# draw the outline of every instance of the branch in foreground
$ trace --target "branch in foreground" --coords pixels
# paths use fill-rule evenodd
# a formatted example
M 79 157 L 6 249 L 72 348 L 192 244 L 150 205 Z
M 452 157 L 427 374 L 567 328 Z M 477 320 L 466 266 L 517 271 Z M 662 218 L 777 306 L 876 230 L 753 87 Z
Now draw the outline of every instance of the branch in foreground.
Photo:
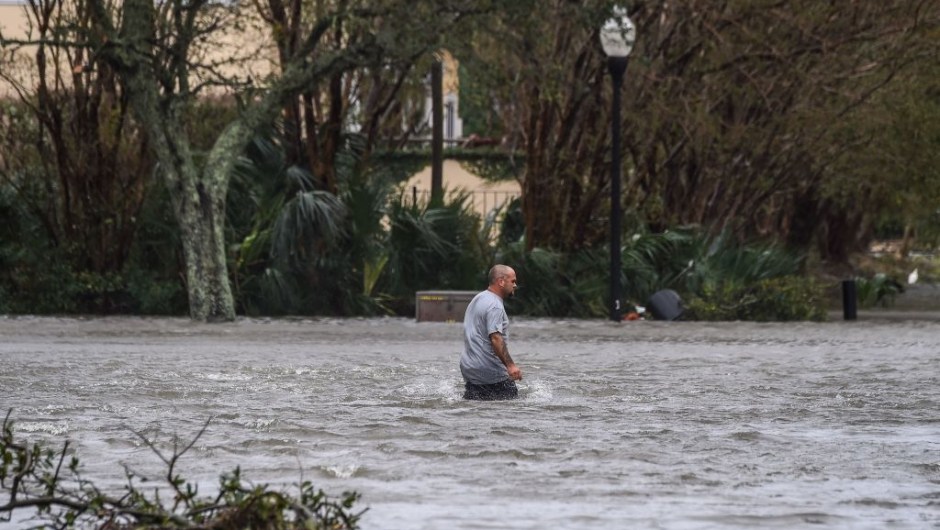
M 170 507 L 161 501 L 158 488 L 148 487 L 146 493 L 141 485 L 146 479 L 125 468 L 127 483 L 121 496 L 117 497 L 106 494 L 80 474 L 80 462 L 74 455 L 64 467 L 69 442 L 64 442 L 60 451 L 54 451 L 38 443 L 30 445 L 15 438 L 12 418 L 8 410 L 0 431 L 0 493 L 7 501 L 0 500 L 0 522 L 11 521 L 14 510 L 35 511 L 35 519 L 42 521 L 41 528 L 209 528 L 220 530 L 249 528 L 275 530 L 288 529 L 356 529 L 364 510 L 352 511 L 360 496 L 355 492 L 346 492 L 336 501 L 307 481 L 301 482 L 297 496 L 272 490 L 266 485 L 248 487 L 242 483 L 240 467 L 221 476 L 219 495 L 211 499 L 197 496 L 197 486 L 176 474 L 175 467 L 180 457 L 188 451 L 206 430 L 208 421 L 194 438 L 182 447 L 175 442 L 173 456 L 165 457 L 152 442 L 136 432 L 167 466 L 166 482 L 174 498 Z

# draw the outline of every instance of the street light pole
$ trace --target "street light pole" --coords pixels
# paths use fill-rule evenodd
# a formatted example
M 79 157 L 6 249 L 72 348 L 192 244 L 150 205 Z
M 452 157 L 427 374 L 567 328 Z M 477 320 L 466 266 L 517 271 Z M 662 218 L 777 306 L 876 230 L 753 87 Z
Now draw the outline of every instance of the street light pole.
M 432 102 L 432 157 L 431 192 L 430 203 L 432 207 L 442 207 L 444 202 L 443 187 L 443 63 L 442 58 L 436 56 L 431 68 Z
M 621 255 L 621 240 L 622 218 L 621 191 L 622 172 L 621 163 L 621 91 L 624 74 L 628 63 L 628 57 L 608 56 L 608 68 L 611 75 L 613 88 L 613 100 L 611 125 L 612 147 L 610 209 L 610 319 L 614 321 L 620 321 L 622 317 L 621 298 L 621 276 L 622 272 Z
M 621 228 L 622 223 L 621 192 L 622 169 L 621 156 L 621 89 L 628 62 L 628 57 L 633 47 L 635 39 L 635 29 L 631 20 L 627 17 L 626 10 L 616 6 L 613 11 L 613 17 L 606 21 L 600 32 L 600 38 L 603 49 L 608 58 L 608 69 L 612 77 L 613 99 L 611 125 L 612 148 L 610 198 L 610 320 L 620 321 L 622 317 L 621 298 L 621 277 L 622 273 L 621 254 Z

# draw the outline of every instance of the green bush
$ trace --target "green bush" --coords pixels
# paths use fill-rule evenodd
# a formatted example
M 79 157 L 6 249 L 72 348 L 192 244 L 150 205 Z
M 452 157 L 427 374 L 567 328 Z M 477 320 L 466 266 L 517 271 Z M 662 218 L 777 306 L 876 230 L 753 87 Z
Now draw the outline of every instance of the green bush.
M 11 312 L 11 300 L 9 294 L 4 287 L 5 286 L 0 285 L 0 314 L 5 314 Z
M 347 134 L 337 160 L 337 194 L 319 190 L 311 171 L 287 161 L 279 132 L 275 129 L 255 138 L 238 169 L 229 192 L 228 241 L 233 241 L 232 264 L 234 291 L 240 312 L 247 314 L 320 314 L 339 315 L 414 314 L 414 292 L 423 289 L 469 289 L 479 287 L 490 249 L 479 218 L 468 205 L 469 194 L 449 194 L 442 205 L 432 205 L 395 193 L 401 183 L 428 162 L 409 153 L 375 154 L 379 162 L 367 165 L 362 136 Z
M 661 289 L 673 289 L 690 302 L 690 317 L 714 320 L 800 320 L 825 318 L 824 294 L 812 283 L 797 276 L 801 263 L 800 258 L 781 248 L 758 244 L 747 245 L 737 244 L 725 235 L 711 237 L 699 230 L 686 228 L 656 234 L 639 232 L 626 240 L 622 249 L 622 299 L 626 307 L 646 304 L 652 294 Z M 537 248 L 527 252 L 522 241 L 501 247 L 496 260 L 513 266 L 519 275 L 519 290 L 517 296 L 508 306 L 513 313 L 530 315 L 568 317 L 605 317 L 609 310 L 609 252 L 605 247 L 569 253 Z
M 175 278 L 169 279 L 161 277 L 156 271 L 146 270 L 136 268 L 126 273 L 126 284 L 125 288 L 128 296 L 134 305 L 134 313 L 149 315 L 177 315 L 186 314 L 187 308 L 187 295 L 181 282 Z
M 57 258 L 55 252 L 40 253 L 24 252 L 20 259 L 10 268 L 4 271 L 4 282 L 9 286 L 7 291 L 19 293 L 9 300 L 8 309 L 11 313 L 28 314 L 50 314 L 79 312 L 79 296 L 82 289 L 77 282 L 74 274 L 64 261 Z
M 507 304 L 511 313 L 539 316 L 570 317 L 582 318 L 603 316 L 606 312 L 606 298 L 609 275 L 608 256 L 604 249 L 585 250 L 573 253 L 563 253 L 547 249 L 537 248 L 527 252 L 522 241 L 505 246 L 497 255 L 496 261 L 512 266 L 516 271 L 520 282 L 516 297 Z
M 0 285 L 0 311 L 19 314 L 179 314 L 186 309 L 185 295 L 178 281 L 160 279 L 151 272 L 136 269 L 127 274 L 108 273 L 104 274 L 87 271 L 75 271 L 69 268 L 67 261 L 53 259 L 48 262 L 30 265 L 20 262 L 16 268 L 7 271 L 5 279 L 20 294 L 16 297 L 4 296 L 10 290 Z
M 877 273 L 871 278 L 859 277 L 855 278 L 857 299 L 859 306 L 865 308 L 871 308 L 876 306 L 885 307 L 890 307 L 894 302 L 895 297 L 899 294 L 904 292 L 904 286 L 895 279 L 883 273 Z
M 443 205 L 435 207 L 425 204 L 410 204 L 406 201 L 392 202 L 388 212 L 389 229 L 387 242 L 388 260 L 377 288 L 388 297 L 390 305 L 399 314 L 414 314 L 414 292 L 427 289 L 477 289 L 484 285 L 487 266 L 486 252 L 487 247 L 480 218 L 469 205 L 469 195 L 458 193 L 447 196 Z
M 823 288 L 815 281 L 797 276 L 778 277 L 744 285 L 729 283 L 706 288 L 702 294 L 694 297 L 686 304 L 685 319 L 714 321 L 719 320 L 784 321 L 824 321 L 827 316 L 827 305 Z
M 0 183 L 0 216 L 5 222 L 0 225 L 0 311 L 20 314 L 133 313 L 184 314 L 187 308 L 179 273 L 177 226 L 172 214 L 168 196 L 161 185 L 153 189 L 158 193 L 148 193 L 142 208 L 134 217 L 136 229 L 127 260 L 117 270 L 115 262 L 109 261 L 93 271 L 86 240 L 81 237 L 88 227 L 84 227 L 72 238 L 59 236 L 43 219 L 43 215 L 29 205 L 50 203 L 40 185 L 43 179 L 28 170 L 15 179 L 26 186 L 16 186 L 6 181 Z

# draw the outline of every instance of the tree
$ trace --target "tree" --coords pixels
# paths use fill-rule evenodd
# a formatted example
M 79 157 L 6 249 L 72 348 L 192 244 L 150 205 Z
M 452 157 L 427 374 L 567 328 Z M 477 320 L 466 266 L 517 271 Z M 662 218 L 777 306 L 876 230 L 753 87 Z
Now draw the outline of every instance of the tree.
M 316 312 L 328 307 L 340 314 L 376 311 L 379 297 L 369 297 L 388 258 L 383 239 L 387 226 L 383 221 L 392 187 L 422 166 L 403 174 L 385 155 L 402 147 L 423 123 L 427 70 L 436 53 L 428 53 L 424 46 L 406 46 L 397 53 L 382 52 L 382 60 L 348 71 L 338 71 L 305 86 L 302 92 L 287 99 L 277 127 L 272 127 L 268 138 L 258 138 L 251 153 L 247 178 L 235 180 L 236 194 L 230 194 L 229 201 L 248 203 L 253 214 L 250 230 L 235 231 L 241 241 L 235 272 L 236 297 L 248 312 L 275 305 L 291 312 Z M 308 9 L 302 0 L 274 0 L 254 3 L 265 31 L 271 34 L 277 49 L 277 70 L 284 72 L 301 43 L 301 36 L 310 31 L 329 2 L 320 2 L 317 9 Z M 324 54 L 339 52 L 349 43 L 367 39 L 375 30 L 374 25 L 352 19 L 337 21 L 315 53 Z M 381 24 L 398 23 L 390 19 Z
M 5 51 L 0 69 L 0 79 L 10 96 L 0 109 L 0 182 L 15 191 L 19 202 L 39 220 L 44 237 L 23 246 L 43 247 L 46 241 L 69 260 L 72 270 L 104 277 L 120 273 L 128 260 L 140 211 L 149 185 L 153 167 L 144 132 L 132 121 L 123 84 L 106 62 L 89 56 L 88 49 L 74 44 L 94 29 L 86 1 L 64 3 L 52 0 L 29 0 L 23 7 L 30 29 L 28 40 L 2 40 Z
M 728 228 L 743 237 L 773 237 L 804 249 L 816 244 L 825 258 L 841 262 L 860 242 L 854 235 L 864 214 L 854 204 L 839 210 L 822 192 L 832 178 L 835 161 L 862 153 L 875 138 L 862 138 L 848 127 L 846 117 L 869 108 L 878 94 L 905 89 L 898 75 L 910 70 L 931 44 L 927 33 L 940 15 L 936 2 L 833 3 L 789 1 L 785 2 L 724 2 L 720 6 L 689 3 L 677 9 L 661 9 L 652 3 L 639 13 L 642 20 L 663 21 L 640 51 L 653 60 L 649 72 L 639 71 L 638 103 L 665 116 L 663 123 L 646 129 L 644 120 L 636 120 L 638 135 L 627 141 L 637 168 L 637 208 L 654 211 L 661 226 L 696 222 L 718 229 Z
M 360 132 L 364 141 L 358 148 L 363 152 L 363 164 L 368 162 L 370 153 L 382 142 L 382 147 L 400 147 L 423 117 L 427 69 L 434 58 L 426 45 L 416 46 L 407 45 L 400 49 L 382 51 L 382 60 L 353 70 L 338 70 L 309 84 L 298 94 L 286 101 L 283 110 L 283 135 L 288 164 L 309 168 L 316 181 L 318 189 L 334 193 L 338 191 L 337 156 L 343 149 L 344 135 L 352 130 Z M 312 8 L 305 8 L 304 0 L 255 0 L 253 4 L 276 44 L 278 69 L 285 72 L 303 42 L 303 35 L 309 32 L 333 1 L 320 1 Z M 370 21 L 351 19 L 336 21 L 325 36 L 316 54 L 336 53 L 352 42 L 362 41 L 377 29 Z M 379 27 L 389 31 L 389 24 L 397 23 L 393 17 L 381 22 Z M 440 30 L 417 26 L 416 31 L 435 32 Z M 380 6 L 386 3 L 372 1 L 359 4 Z M 425 8 L 416 3 L 418 12 Z
M 235 30 L 251 18 L 243 4 L 217 3 L 206 0 L 124 1 L 120 18 L 103 0 L 90 0 L 99 33 L 89 35 L 87 45 L 125 80 L 132 109 L 146 131 L 180 226 L 191 318 L 199 320 L 234 319 L 235 312 L 227 270 L 225 242 L 223 233 L 226 195 L 234 166 L 255 132 L 271 123 L 289 101 L 315 82 L 360 67 L 379 67 L 391 57 L 411 56 L 436 47 L 438 38 L 466 16 L 486 7 L 477 1 L 411 2 L 403 0 L 377 3 L 343 1 L 314 3 L 316 22 L 296 38 L 297 46 L 281 61 L 281 72 L 272 72 L 264 81 L 231 74 L 231 69 L 244 65 L 251 55 L 215 61 L 206 58 L 206 47 L 215 45 L 224 29 Z M 187 110 L 202 91 L 210 86 L 223 87 L 239 101 L 239 115 L 220 132 L 219 136 L 207 153 L 196 153 L 184 127 Z M 343 31 L 344 24 L 356 22 L 371 30 L 356 34 Z M 343 42 L 341 48 L 324 44 L 338 38 Z
M 847 131 L 845 118 L 870 104 L 875 96 L 888 90 L 906 90 L 899 77 L 935 46 L 932 36 L 940 19 L 940 8 L 935 1 L 842 2 L 822 3 L 807 0 L 650 2 L 633 2 L 629 10 L 639 34 L 624 86 L 624 199 L 629 209 L 656 230 L 683 224 L 702 224 L 717 232 L 727 228 L 741 237 L 776 237 L 805 248 L 816 238 L 824 239 L 823 225 L 835 231 L 840 214 L 847 228 L 859 224 L 851 211 L 834 212 L 822 192 L 837 160 L 849 154 L 863 152 L 873 141 Z M 607 226 L 605 217 L 609 166 L 609 85 L 596 31 L 609 14 L 610 2 L 538 2 L 538 18 L 531 15 L 535 5 L 523 3 L 475 33 L 473 69 L 494 80 L 490 95 L 500 113 L 510 146 L 517 146 L 527 154 L 523 180 L 526 245 L 574 249 L 602 243 Z M 828 248 L 829 255 L 839 257 L 838 249 Z
M 606 10 L 602 2 L 575 3 L 560 1 L 545 2 L 517 2 L 484 24 L 478 26 L 462 62 L 473 76 L 484 79 L 488 89 L 484 96 L 499 113 L 505 147 L 525 153 L 525 171 L 521 177 L 523 215 L 525 220 L 527 249 L 542 246 L 569 249 L 592 245 L 598 240 L 599 218 L 610 175 L 604 163 L 607 153 L 603 141 L 609 128 L 602 97 L 605 71 L 596 32 Z
M 870 143 L 867 149 L 837 159 L 832 171 L 835 177 L 826 183 L 823 195 L 836 211 L 851 209 L 860 213 L 862 218 L 856 231 L 864 237 L 874 234 L 883 238 L 902 238 L 899 254 L 905 257 L 915 244 L 927 248 L 935 248 L 940 242 L 940 116 L 940 49 L 923 56 L 914 69 L 905 72 L 899 81 L 908 89 L 883 93 L 876 97 L 871 106 L 847 116 L 847 127 L 858 137 Z M 834 238 L 847 236 L 834 232 Z

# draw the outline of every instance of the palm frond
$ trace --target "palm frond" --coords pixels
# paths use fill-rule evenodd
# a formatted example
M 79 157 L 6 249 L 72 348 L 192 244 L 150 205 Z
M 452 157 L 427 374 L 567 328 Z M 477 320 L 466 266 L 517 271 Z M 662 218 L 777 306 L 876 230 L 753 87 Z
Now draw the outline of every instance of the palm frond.
M 346 233 L 344 222 L 346 209 L 342 202 L 333 194 L 322 191 L 299 192 L 285 204 L 275 223 L 272 238 L 271 254 L 277 259 L 287 259 L 302 260 L 311 259 L 314 248 L 319 241 L 333 242 Z

